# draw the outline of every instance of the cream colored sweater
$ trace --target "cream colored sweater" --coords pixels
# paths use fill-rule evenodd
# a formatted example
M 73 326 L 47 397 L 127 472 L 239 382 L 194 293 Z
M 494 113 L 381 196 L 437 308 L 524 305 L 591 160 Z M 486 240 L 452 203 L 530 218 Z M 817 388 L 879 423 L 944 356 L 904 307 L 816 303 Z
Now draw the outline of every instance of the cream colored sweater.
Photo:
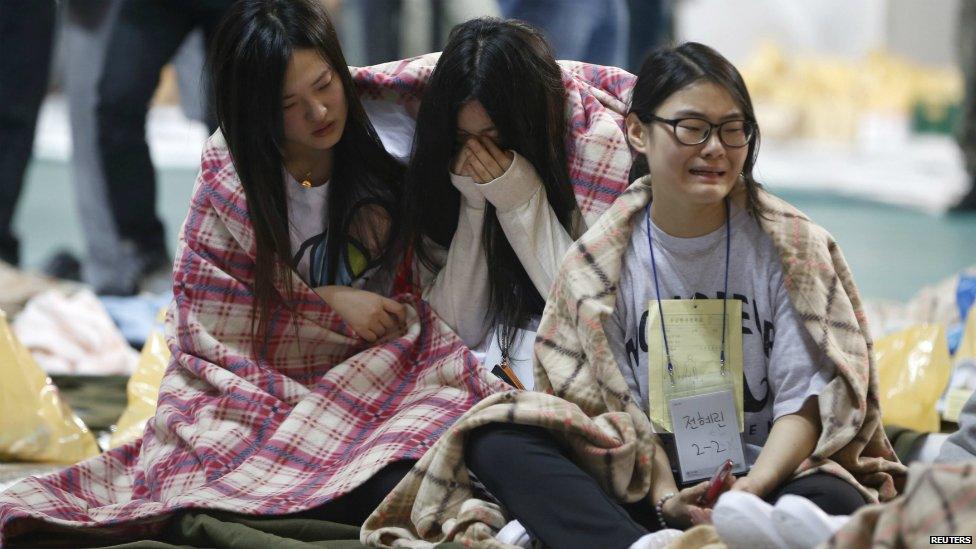
M 478 184 L 472 178 L 451 174 L 452 183 L 461 192 L 461 204 L 457 228 L 448 250 L 439 258 L 444 266 L 435 273 L 420 267 L 423 296 L 438 314 L 461 338 L 472 349 L 480 348 L 493 327 L 487 316 L 489 298 L 488 266 L 483 238 L 483 226 L 486 202 L 494 205 L 499 222 L 506 237 L 536 288 L 544 298 L 548 295 L 564 254 L 577 237 L 586 230 L 580 214 L 575 214 L 572 235 L 561 225 L 548 201 L 542 182 L 532 164 L 516 152 L 512 164 L 503 175 L 488 183 Z

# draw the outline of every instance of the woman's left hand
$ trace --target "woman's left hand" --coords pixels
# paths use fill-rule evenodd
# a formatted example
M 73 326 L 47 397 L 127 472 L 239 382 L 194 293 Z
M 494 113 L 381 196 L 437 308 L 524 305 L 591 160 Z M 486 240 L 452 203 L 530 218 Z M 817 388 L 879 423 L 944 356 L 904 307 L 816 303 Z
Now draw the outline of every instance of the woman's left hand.
M 502 176 L 508 169 L 514 161 L 514 153 L 510 151 L 503 151 L 496 145 L 492 139 L 485 137 L 470 137 L 465 144 L 468 154 L 466 160 L 467 170 L 478 184 L 487 183 Z

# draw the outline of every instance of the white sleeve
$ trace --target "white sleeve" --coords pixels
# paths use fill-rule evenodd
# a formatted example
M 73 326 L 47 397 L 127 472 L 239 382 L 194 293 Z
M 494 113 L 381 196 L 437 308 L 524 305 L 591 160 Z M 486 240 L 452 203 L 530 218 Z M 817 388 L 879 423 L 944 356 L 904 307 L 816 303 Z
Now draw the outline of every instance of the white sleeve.
M 770 353 L 768 378 L 773 395 L 773 419 L 797 412 L 809 396 L 818 395 L 834 376 L 835 370 L 829 359 L 822 353 L 793 306 L 784 283 L 780 267 L 777 262 L 771 281 L 770 289 L 773 300 L 774 321 L 774 342 Z
M 495 206 L 498 220 L 509 242 L 525 270 L 542 297 L 547 298 L 564 255 L 574 240 L 559 221 L 549 202 L 542 182 L 531 163 L 517 153 L 511 165 L 501 177 L 480 186 L 485 198 Z
M 477 188 L 474 179 L 452 175 L 452 183 L 461 191 L 461 203 L 457 228 L 448 250 L 444 266 L 435 274 L 420 268 L 424 298 L 434 310 L 460 337 L 469 348 L 477 348 L 486 335 L 490 324 L 487 319 L 489 288 L 487 265 L 482 237 L 485 203 L 484 197 Z

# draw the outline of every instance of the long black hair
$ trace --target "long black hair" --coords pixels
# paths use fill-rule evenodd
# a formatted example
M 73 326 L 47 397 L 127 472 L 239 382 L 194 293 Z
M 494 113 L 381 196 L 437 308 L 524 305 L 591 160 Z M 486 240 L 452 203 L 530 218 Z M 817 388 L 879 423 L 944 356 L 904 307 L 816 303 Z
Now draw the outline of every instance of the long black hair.
M 754 126 L 754 135 L 748 146 L 747 155 L 742 171 L 746 192 L 747 210 L 756 216 L 756 197 L 760 186 L 753 176 L 753 171 L 758 155 L 760 144 L 760 132 L 749 93 L 742 76 L 732 63 L 712 48 L 697 42 L 687 42 L 675 47 L 662 47 L 650 53 L 642 65 L 633 89 L 630 112 L 635 114 L 645 124 L 652 122 L 656 109 L 674 93 L 699 81 L 709 81 L 725 89 L 742 111 L 744 118 Z M 639 153 L 632 167 L 629 178 L 631 182 L 649 173 L 649 168 L 645 155 Z
M 350 239 L 368 242 L 372 262 L 390 265 L 394 262 L 390 236 L 397 233 L 397 205 L 403 168 L 385 151 L 360 102 L 334 28 L 321 2 L 314 0 L 242 0 L 233 5 L 216 31 L 209 57 L 209 71 L 216 117 L 243 187 L 256 242 L 253 293 L 252 335 L 262 340 L 274 310 L 280 306 L 289 307 L 292 288 L 288 271 L 292 251 L 289 237 L 285 182 L 283 175 L 284 130 L 282 96 L 286 70 L 294 50 L 313 49 L 321 55 L 341 81 L 348 114 L 341 138 L 334 148 L 334 163 L 327 210 L 328 232 L 326 247 L 328 258 L 327 279 L 333 281 Z M 287 296 L 279 296 L 274 282 L 283 281 Z M 385 214 L 378 220 L 377 212 Z
M 569 177 L 565 151 L 566 124 L 564 110 L 566 94 L 560 69 L 549 46 L 539 31 L 520 21 L 479 17 L 459 25 L 453 29 L 424 92 L 418 115 L 412 158 L 405 181 L 405 234 L 420 261 L 435 270 L 440 267 L 426 239 L 443 248 L 448 248 L 458 224 L 460 193 L 450 182 L 449 169 L 455 152 L 458 112 L 467 101 L 476 100 L 484 107 L 498 132 L 499 147 L 516 151 L 531 163 L 541 178 L 547 198 L 560 223 L 570 232 L 577 207 Z M 490 320 L 520 327 L 531 315 L 541 313 L 544 302 L 502 231 L 493 206 L 489 202 L 486 206 L 483 236 L 489 268 L 490 303 L 487 315 Z

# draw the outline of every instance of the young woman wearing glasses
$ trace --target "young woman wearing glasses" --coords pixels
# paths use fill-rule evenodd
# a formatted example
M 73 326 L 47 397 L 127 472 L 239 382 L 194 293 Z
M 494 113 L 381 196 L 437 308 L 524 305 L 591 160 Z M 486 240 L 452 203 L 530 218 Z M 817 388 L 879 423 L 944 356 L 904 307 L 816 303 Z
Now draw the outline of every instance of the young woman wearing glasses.
M 866 490 L 847 469 L 859 452 L 885 454 L 856 441 L 863 425 L 873 444 L 885 446 L 884 436 L 876 434 L 877 405 L 862 384 L 870 377 L 872 363 L 844 364 L 844 373 L 826 353 L 827 327 L 814 339 L 810 319 L 798 313 L 793 300 L 834 296 L 855 318 L 859 300 L 834 242 L 800 213 L 761 189 L 752 174 L 759 148 L 759 130 L 746 86 L 735 67 L 713 49 L 695 42 L 654 52 L 644 64 L 635 85 L 626 124 L 631 145 L 639 154 L 631 173 L 632 187 L 618 202 L 641 203 L 623 222 L 628 228 L 620 239 L 622 262 L 608 263 L 599 257 L 610 246 L 587 248 L 599 235 L 585 234 L 577 244 L 590 250 L 616 300 L 613 309 L 602 318 L 602 325 L 575 326 L 589 341 L 602 339 L 611 352 L 579 357 L 580 365 L 612 356 L 630 394 L 614 396 L 648 415 L 656 377 L 649 375 L 648 348 L 662 343 L 662 332 L 648 331 L 648 309 L 658 312 L 658 299 L 741 301 L 742 399 L 738 406 L 745 418 L 741 437 L 745 475 L 727 480 L 724 488 L 772 500 L 787 493 L 805 496 L 830 514 L 848 514 L 866 503 Z M 552 547 L 626 547 L 661 527 L 682 528 L 710 519 L 709 504 L 700 502 L 709 482 L 679 488 L 668 452 L 654 451 L 650 464 L 634 463 L 635 470 L 650 466 L 653 471 L 647 498 L 629 503 L 610 496 L 550 430 L 511 423 L 493 423 L 473 431 L 466 447 L 466 462 L 471 471 L 533 537 Z M 828 256 L 818 275 L 792 266 L 794 260 L 811 260 Z M 852 348 L 870 348 L 863 333 L 852 320 Z M 537 369 L 556 353 L 537 343 Z M 782 242 L 802 220 L 796 232 L 808 240 L 794 243 Z M 860 394 L 861 402 L 852 405 L 846 395 Z M 670 435 L 654 429 L 667 447 Z M 563 388 L 562 397 L 573 401 L 573 391 Z M 815 285 L 809 280 L 826 280 L 833 286 Z M 824 323 L 834 320 L 827 304 Z M 614 284 L 614 265 L 619 265 L 619 281 Z M 616 387 L 614 380 L 603 379 L 604 387 Z M 680 368 L 685 357 L 675 356 L 674 363 Z M 721 362 L 725 368 L 724 338 Z

